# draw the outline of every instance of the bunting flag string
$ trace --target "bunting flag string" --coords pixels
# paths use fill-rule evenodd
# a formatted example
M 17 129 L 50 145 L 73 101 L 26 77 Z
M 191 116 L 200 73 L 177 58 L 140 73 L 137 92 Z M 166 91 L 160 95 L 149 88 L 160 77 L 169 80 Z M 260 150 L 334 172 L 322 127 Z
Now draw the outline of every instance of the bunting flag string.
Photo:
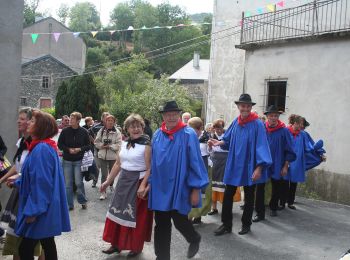
M 157 26 L 149 27 L 143 26 L 140 28 L 134 28 L 132 25 L 125 29 L 102 31 L 74 32 L 64 32 L 42 33 L 23 33 L 23 35 L 30 35 L 34 45 L 36 43 L 40 35 L 53 35 L 57 43 L 61 35 L 66 34 L 72 34 L 76 39 L 79 35 L 84 34 L 91 34 L 95 38 L 97 34 L 104 33 L 108 33 L 112 36 L 115 32 L 136 31 L 149 30 L 170 29 L 186 27 L 193 26 L 212 25 L 212 23 L 193 23 L 189 24 L 182 24 L 167 26 Z M 286 0 L 277 0 L 275 4 L 270 3 L 263 7 L 256 8 L 256 13 L 261 15 L 265 11 L 272 12 L 276 11 L 276 7 L 284 8 L 286 5 Z M 249 17 L 253 15 L 253 11 L 244 11 L 244 17 Z M 226 23 L 218 21 L 216 25 L 221 26 Z M 311 1 L 309 0 L 290 0 L 294 2 L 297 1 Z M 241 21 L 239 21 L 239 25 L 242 25 L 244 23 Z

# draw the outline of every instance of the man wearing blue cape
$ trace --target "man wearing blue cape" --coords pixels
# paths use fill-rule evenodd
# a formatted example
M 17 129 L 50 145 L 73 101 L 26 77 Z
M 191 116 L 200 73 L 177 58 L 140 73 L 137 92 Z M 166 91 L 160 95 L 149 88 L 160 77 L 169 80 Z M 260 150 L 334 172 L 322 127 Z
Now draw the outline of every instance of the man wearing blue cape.
M 265 125 L 268 141 L 273 162 L 271 166 L 265 169 L 269 178 L 271 178 L 272 189 L 272 193 L 269 205 L 270 209 L 270 216 L 274 217 L 277 216 L 278 203 L 281 197 L 285 195 L 287 190 L 285 183 L 287 176 L 289 165 L 292 162 L 297 158 L 293 148 L 293 141 L 288 129 L 287 129 L 285 124 L 278 119 L 281 113 L 274 105 L 269 106 L 264 114 L 267 116 L 267 121 Z M 255 209 L 258 214 L 253 218 L 253 222 L 257 222 L 265 219 L 265 207 L 264 203 L 265 191 L 265 182 L 257 185 Z
M 170 259 L 171 228 L 171 218 L 175 226 L 185 238 L 189 244 L 187 255 L 188 258 L 192 258 L 198 251 L 201 238 L 200 234 L 194 230 L 192 223 L 188 220 L 188 214 L 192 207 L 201 207 L 200 190 L 207 186 L 209 181 L 205 166 L 201 156 L 198 138 L 194 130 L 181 121 L 181 110 L 175 101 L 168 101 L 160 110 L 164 121 L 159 129 L 154 133 L 152 144 L 152 153 L 149 200 L 149 208 L 155 212 L 155 222 L 154 239 L 155 253 L 158 260 L 166 260 Z
M 261 120 L 258 119 L 258 115 L 251 112 L 252 108 L 256 103 L 252 102 L 251 98 L 249 94 L 242 94 L 236 104 L 239 110 L 240 114 L 232 123 L 226 132 L 222 141 L 211 139 L 207 144 L 216 146 L 220 145 L 229 150 L 224 176 L 224 183 L 226 184 L 222 212 L 222 225 L 215 231 L 215 235 L 221 235 L 232 232 L 232 211 L 233 197 L 238 186 L 244 186 L 244 196 L 245 200 L 244 209 L 242 217 L 242 228 L 238 233 L 242 235 L 246 234 L 250 231 L 250 227 L 252 223 L 252 216 L 254 208 L 255 189 L 257 183 L 263 183 L 267 181 L 266 171 L 262 170 L 272 163 L 269 146 L 267 139 L 265 128 Z

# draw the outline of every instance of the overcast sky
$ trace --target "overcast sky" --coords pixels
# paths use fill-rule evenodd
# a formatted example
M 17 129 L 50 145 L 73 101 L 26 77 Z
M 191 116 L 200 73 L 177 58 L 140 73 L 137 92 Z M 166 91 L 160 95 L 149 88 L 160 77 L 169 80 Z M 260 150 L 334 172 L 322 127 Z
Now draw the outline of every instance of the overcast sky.
M 99 12 L 101 7 L 101 19 L 103 24 L 107 25 L 109 21 L 109 15 L 112 10 L 118 3 L 125 2 L 125 0 L 41 0 L 39 6 L 39 11 L 43 11 L 57 18 L 56 12 L 62 3 L 66 4 L 71 7 L 78 2 L 85 2 L 87 1 L 93 3 L 96 7 Z M 168 2 L 173 5 L 178 5 L 184 9 L 190 14 L 206 12 L 213 12 L 213 4 L 214 0 L 169 0 Z M 164 0 L 148 0 L 151 4 L 155 6 L 163 2 L 167 2 Z

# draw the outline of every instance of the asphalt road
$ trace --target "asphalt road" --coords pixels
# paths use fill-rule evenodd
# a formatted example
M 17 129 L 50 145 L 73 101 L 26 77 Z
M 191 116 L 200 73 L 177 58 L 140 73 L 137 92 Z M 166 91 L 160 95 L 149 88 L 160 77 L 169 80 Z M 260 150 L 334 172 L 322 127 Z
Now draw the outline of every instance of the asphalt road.
M 342 254 L 350 248 L 350 207 L 342 205 L 305 199 L 298 197 L 296 205 L 297 210 L 286 209 L 280 212 L 278 217 L 271 218 L 267 209 L 267 220 L 251 225 L 252 232 L 243 236 L 237 234 L 241 225 L 240 218 L 242 213 L 238 206 L 242 203 L 234 203 L 234 220 L 233 233 L 218 237 L 213 236 L 213 232 L 220 224 L 220 215 L 203 217 L 203 224 L 197 226 L 196 228 L 202 236 L 202 241 L 199 252 L 194 259 L 222 260 L 234 259 L 260 260 L 264 259 L 275 260 L 308 259 L 312 260 L 327 259 L 339 259 Z M 85 187 L 89 201 L 87 210 L 82 210 L 76 203 L 74 211 L 70 211 L 72 231 L 56 238 L 59 259 L 69 260 L 102 259 L 126 259 L 127 252 L 106 256 L 100 251 L 110 246 L 102 240 L 102 236 L 108 200 L 112 196 L 109 191 L 107 200 L 100 201 L 97 189 L 91 188 L 91 183 L 86 183 Z M 172 259 L 181 260 L 186 259 L 186 255 L 188 244 L 173 227 L 171 250 Z M 143 253 L 134 259 L 155 259 L 152 241 L 151 242 L 146 244 Z M 0 259 L 12 259 L 6 257 Z

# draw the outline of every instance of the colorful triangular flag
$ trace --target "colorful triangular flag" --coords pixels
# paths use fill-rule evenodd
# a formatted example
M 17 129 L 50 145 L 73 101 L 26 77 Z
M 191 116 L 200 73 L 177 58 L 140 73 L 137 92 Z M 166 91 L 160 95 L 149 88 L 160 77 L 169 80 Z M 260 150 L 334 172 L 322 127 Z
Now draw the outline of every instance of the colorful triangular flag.
M 134 30 L 133 26 L 129 26 L 127 30 Z
M 112 36 L 115 32 L 115 30 L 111 30 L 109 31 Z
M 167 26 L 168 29 L 172 29 L 174 27 L 170 26 Z
M 258 14 L 262 14 L 263 12 L 263 8 L 259 7 L 258 9 L 257 7 L 257 12 Z
M 145 26 L 144 25 L 141 29 L 145 30 L 146 29 L 148 28 Z
M 157 29 L 161 27 L 158 26 L 154 26 L 153 29 Z
M 252 14 L 248 11 L 246 12 L 245 13 L 245 17 L 250 17 L 251 15 Z
M 284 1 L 281 1 L 277 3 L 277 6 L 284 7 Z
M 177 27 L 182 27 L 186 25 L 183 24 L 178 24 Z
M 74 32 L 73 34 L 76 39 L 80 34 L 80 32 Z
M 60 38 L 61 33 L 53 33 L 55 41 L 58 42 L 59 36 Z
M 275 10 L 275 5 L 271 4 L 269 4 L 268 6 L 267 4 L 267 9 L 272 12 L 276 11 Z
M 32 34 L 31 33 L 32 43 L 35 44 L 39 36 L 39 34 Z
M 99 31 L 91 31 L 92 36 L 95 37 L 98 32 Z

